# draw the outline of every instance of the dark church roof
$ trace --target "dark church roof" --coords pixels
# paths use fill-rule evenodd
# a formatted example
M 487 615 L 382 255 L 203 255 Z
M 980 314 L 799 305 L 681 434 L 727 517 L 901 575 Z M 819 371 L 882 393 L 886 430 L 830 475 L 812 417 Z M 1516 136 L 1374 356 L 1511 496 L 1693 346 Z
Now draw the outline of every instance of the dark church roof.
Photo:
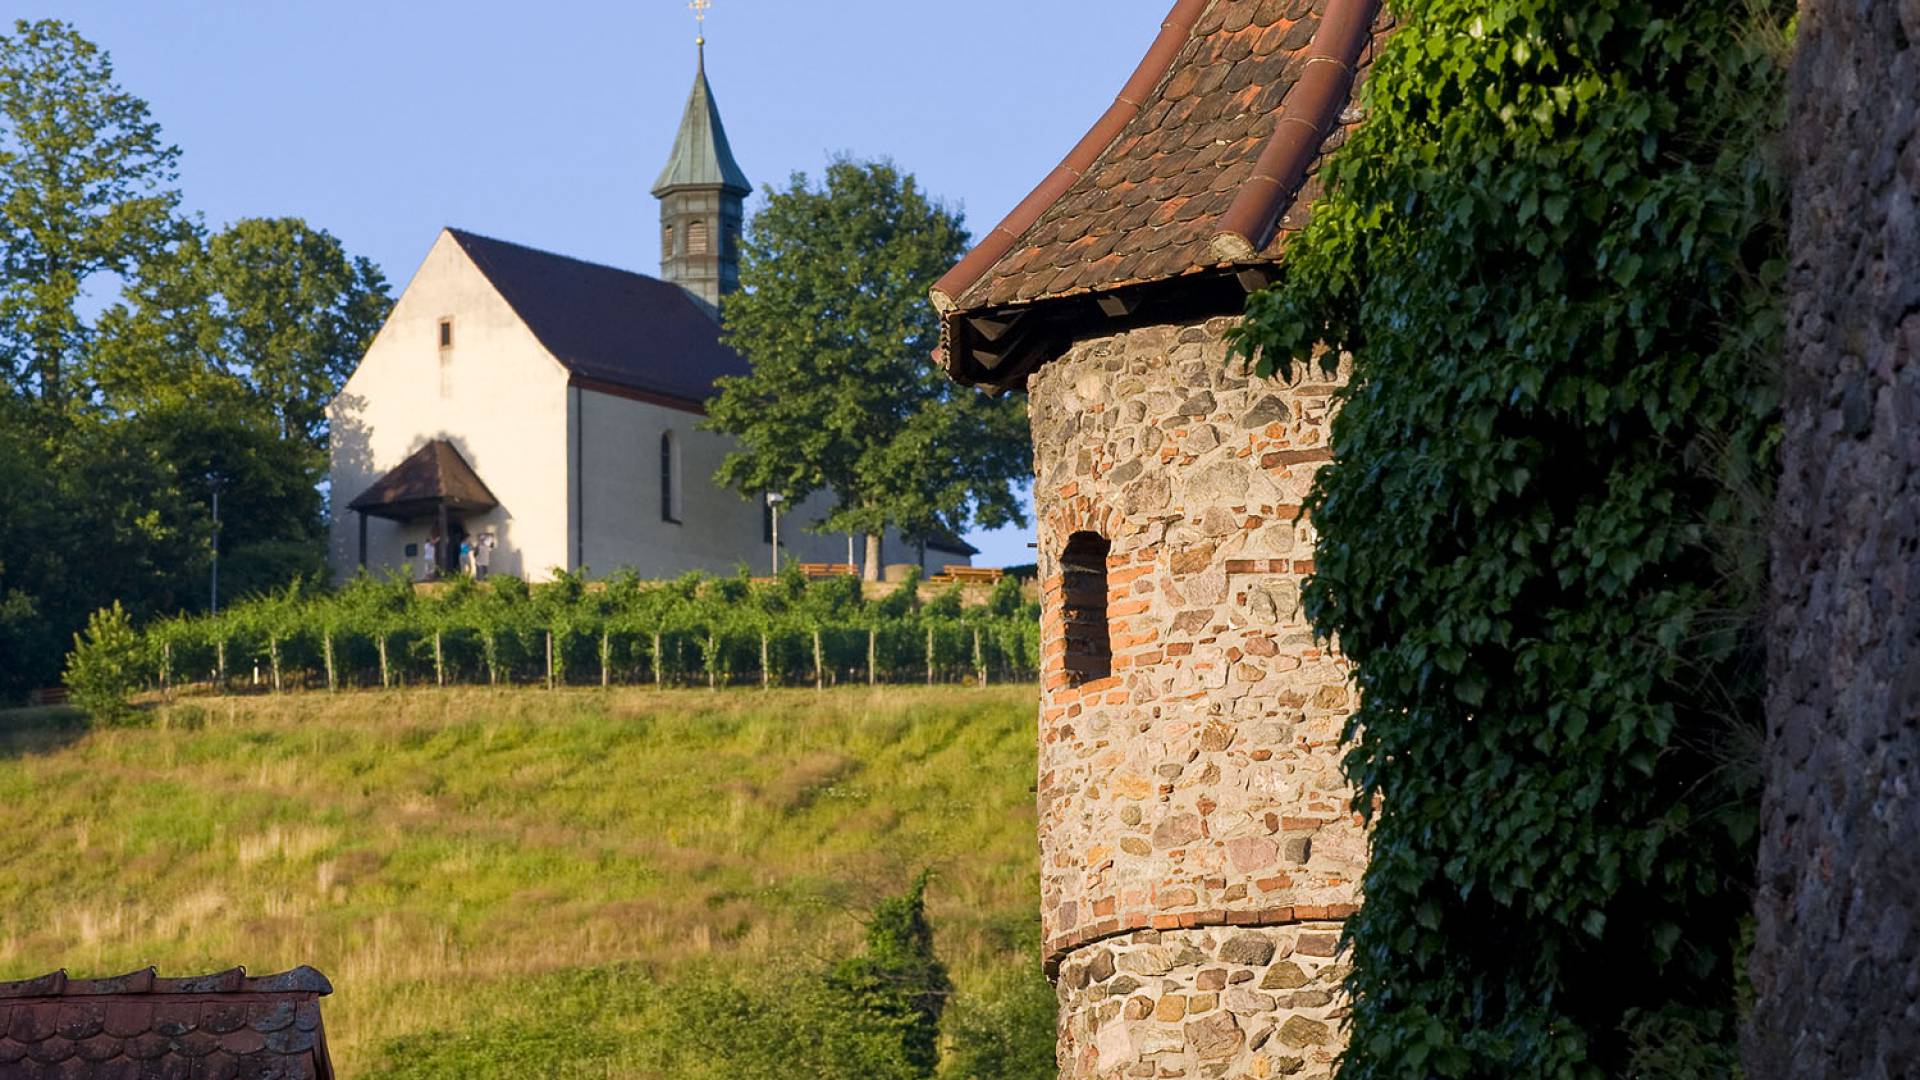
M 412 520 L 435 513 L 443 505 L 451 512 L 484 512 L 498 505 L 497 500 L 460 453 L 448 441 L 437 439 L 427 443 L 354 499 L 348 506 L 351 510 L 396 520 Z
M 681 187 L 716 187 L 742 195 L 751 194 L 751 184 L 735 161 L 704 70 L 704 48 L 702 44 L 696 75 L 671 154 L 651 192 L 657 197 Z
M 161 1077 L 226 1077 L 235 1080 L 332 1080 L 334 1074 L 325 1043 L 318 998 L 332 992 L 327 979 L 312 968 L 302 967 L 277 975 L 249 978 L 241 968 L 199 977 L 162 979 L 150 968 L 110 979 L 74 980 L 61 971 L 23 981 L 0 983 L 0 1078 L 56 1077 L 79 1080 Z
M 1155 317 L 1166 319 L 1168 298 L 1222 312 L 1241 310 L 1245 287 L 1264 283 L 1258 267 L 1279 260 L 1288 233 L 1301 227 L 1319 190 L 1319 166 L 1361 118 L 1351 106 L 1353 82 L 1371 63 L 1375 44 L 1390 26 L 1378 0 L 1178 0 L 1145 59 L 1107 112 L 1050 176 L 933 289 L 934 301 L 944 314 L 944 363 L 960 381 L 1016 386 L 1069 336 L 1090 323 L 1128 317 L 1151 294 Z
M 747 362 L 719 341 L 719 328 L 710 309 L 680 286 L 645 275 L 584 261 L 451 228 L 449 232 L 547 350 L 580 382 L 596 389 L 624 390 L 697 407 L 713 395 L 716 377 L 748 374 Z

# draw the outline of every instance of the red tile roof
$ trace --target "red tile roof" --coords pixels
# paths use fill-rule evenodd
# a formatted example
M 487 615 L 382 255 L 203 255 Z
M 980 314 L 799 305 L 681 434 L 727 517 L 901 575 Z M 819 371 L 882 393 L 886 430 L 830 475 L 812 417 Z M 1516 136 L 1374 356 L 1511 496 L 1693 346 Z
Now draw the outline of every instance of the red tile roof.
M 199 1080 L 334 1080 L 321 1025 L 318 998 L 332 991 L 327 979 L 312 968 L 301 967 L 276 975 L 248 979 L 241 968 L 199 977 L 162 979 L 151 968 L 108 979 L 74 980 L 62 970 L 33 979 L 0 983 L 0 1076 L 9 1080 Z
M 963 381 L 1015 385 L 1056 334 L 1016 333 L 1012 322 L 1055 301 L 1107 296 L 1203 275 L 1214 280 L 1274 262 L 1318 193 L 1318 165 L 1360 118 L 1351 107 L 1351 86 L 1372 59 L 1372 43 L 1388 28 L 1378 0 L 1178 0 L 1147 56 L 1109 110 L 1055 171 L 935 287 L 932 297 L 947 321 L 947 369 Z M 1106 314 L 1131 312 L 1116 296 Z

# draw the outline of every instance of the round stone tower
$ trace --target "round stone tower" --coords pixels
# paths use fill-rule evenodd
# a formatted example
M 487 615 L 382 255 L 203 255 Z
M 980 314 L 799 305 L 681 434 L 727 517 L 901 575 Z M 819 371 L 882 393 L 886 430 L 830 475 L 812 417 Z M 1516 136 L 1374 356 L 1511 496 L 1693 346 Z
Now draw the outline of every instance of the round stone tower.
M 1044 601 L 1038 780 L 1044 956 L 1060 995 L 1060 1075 L 1071 1078 L 1328 1076 L 1343 1043 L 1341 921 L 1357 910 L 1367 842 L 1338 763 L 1351 694 L 1346 664 L 1312 633 L 1299 608 L 1301 582 L 1312 570 L 1313 530 L 1300 511 L 1315 470 L 1329 458 L 1327 431 L 1339 373 L 1301 371 L 1292 382 L 1251 379 L 1229 355 L 1230 333 L 1248 290 L 1264 285 L 1317 188 L 1318 165 L 1361 117 L 1350 106 L 1352 86 L 1386 27 L 1374 0 L 1181 0 L 1114 107 L 1049 179 L 934 290 L 945 330 L 941 360 L 959 381 L 1028 393 L 1034 438 L 1039 567 Z
M 1300 579 L 1311 570 L 1312 535 L 1298 507 L 1325 452 L 1331 383 L 1262 386 L 1230 372 L 1224 337 L 1230 318 L 1148 327 L 1081 341 L 1030 380 L 1045 618 L 1038 788 L 1045 957 L 1061 992 L 1063 1076 L 1201 1075 L 1325 1075 L 1340 1044 L 1339 921 L 1356 910 L 1366 844 L 1337 761 L 1349 697 L 1345 664 L 1316 641 L 1299 610 Z M 1104 623 L 1109 654 L 1083 647 L 1075 624 Z M 1073 555 L 1092 536 L 1107 544 L 1102 566 L 1077 565 Z

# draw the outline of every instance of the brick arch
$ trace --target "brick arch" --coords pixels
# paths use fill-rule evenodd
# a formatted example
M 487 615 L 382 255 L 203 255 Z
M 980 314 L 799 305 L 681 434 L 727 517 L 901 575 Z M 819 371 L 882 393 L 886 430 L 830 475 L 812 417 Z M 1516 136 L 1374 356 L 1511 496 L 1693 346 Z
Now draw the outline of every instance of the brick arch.
M 1124 519 L 1118 509 L 1089 496 L 1077 494 L 1069 497 L 1055 500 L 1040 512 L 1038 522 L 1039 556 L 1043 569 L 1049 559 L 1057 559 L 1059 550 L 1073 533 L 1083 531 L 1094 532 L 1110 540 L 1118 539 Z
M 1065 609 L 1065 578 L 1060 559 L 1069 538 L 1078 533 L 1091 532 L 1113 542 L 1124 518 L 1117 509 L 1091 497 L 1077 494 L 1054 501 L 1039 513 L 1037 561 L 1041 572 L 1040 586 L 1042 601 L 1040 675 L 1044 694 L 1055 704 L 1105 692 L 1120 684 L 1117 674 L 1077 683 L 1067 666 L 1068 639 Z M 1124 595 L 1124 586 L 1108 579 L 1109 608 Z M 1127 556 L 1109 554 L 1108 565 L 1110 569 Z

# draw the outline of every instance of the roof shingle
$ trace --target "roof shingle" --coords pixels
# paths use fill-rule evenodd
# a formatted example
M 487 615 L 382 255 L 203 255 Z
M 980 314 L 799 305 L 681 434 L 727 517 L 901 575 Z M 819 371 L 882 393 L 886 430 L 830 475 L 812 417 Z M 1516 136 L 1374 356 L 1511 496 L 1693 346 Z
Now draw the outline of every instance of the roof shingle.
M 1177 0 L 1150 52 L 1107 114 L 1049 178 L 934 288 L 934 299 L 947 320 L 948 369 L 964 381 L 996 381 L 1020 365 L 997 371 L 970 362 L 971 340 L 954 332 L 961 316 L 1036 305 L 1274 262 L 1318 193 L 1319 164 L 1360 116 L 1350 106 L 1352 85 L 1372 60 L 1371 42 L 1391 26 L 1378 0 Z
M 444 505 L 450 510 L 465 512 L 483 512 L 499 505 L 496 498 L 455 447 L 445 440 L 435 439 L 428 442 L 352 500 L 348 508 L 375 516 L 403 520 L 423 516 Z
M 0 983 L 0 1076 L 13 1080 L 123 1080 L 214 1078 L 226 1080 L 334 1080 L 317 1001 L 332 989 L 321 973 L 305 966 L 275 975 L 248 979 L 241 968 L 203 976 L 163 980 L 150 968 L 109 979 L 73 980 L 62 970 L 31 979 Z
M 546 349 L 577 379 L 699 407 L 715 393 L 715 378 L 748 373 L 746 361 L 719 341 L 720 329 L 711 310 L 683 287 L 638 273 L 592 263 L 456 229 L 447 230 Z

